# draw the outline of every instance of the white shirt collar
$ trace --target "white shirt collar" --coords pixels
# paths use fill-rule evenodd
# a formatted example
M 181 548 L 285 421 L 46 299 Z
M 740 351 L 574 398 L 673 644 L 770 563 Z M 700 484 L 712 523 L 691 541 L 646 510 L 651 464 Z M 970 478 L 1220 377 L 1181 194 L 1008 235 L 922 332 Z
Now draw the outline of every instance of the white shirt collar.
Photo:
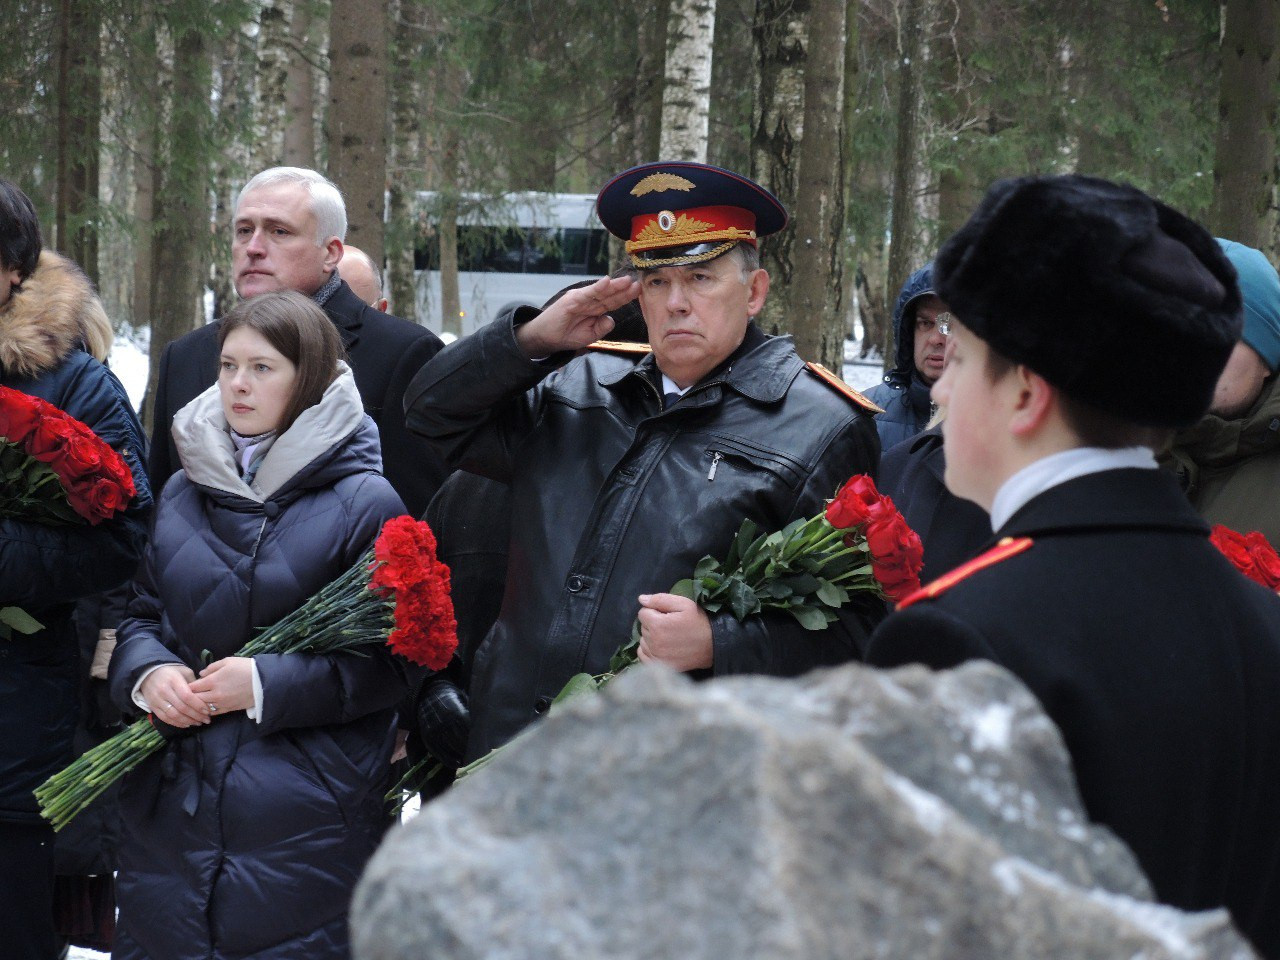
M 675 393 L 682 397 L 691 387 L 681 388 L 663 372 L 662 377 L 662 387 L 664 396 L 671 393 Z
M 1153 451 L 1146 447 L 1136 446 L 1119 449 L 1107 449 L 1095 447 L 1074 448 L 1044 457 L 1019 470 L 999 488 L 992 503 L 991 522 L 993 531 L 999 530 L 1019 509 L 1036 496 L 1055 486 L 1083 476 L 1108 470 L 1127 468 L 1156 469 L 1157 465 Z

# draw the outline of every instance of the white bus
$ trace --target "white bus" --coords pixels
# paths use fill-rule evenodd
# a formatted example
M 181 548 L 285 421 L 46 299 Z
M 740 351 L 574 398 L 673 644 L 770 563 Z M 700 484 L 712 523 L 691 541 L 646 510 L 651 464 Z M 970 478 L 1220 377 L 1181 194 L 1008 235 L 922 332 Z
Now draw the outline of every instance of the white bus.
M 458 216 L 458 249 L 461 334 L 468 334 L 491 320 L 513 303 L 540 305 L 554 293 L 575 281 L 609 273 L 608 235 L 594 213 L 595 194 L 519 192 L 498 196 L 463 195 Z M 417 317 L 439 335 L 442 331 L 437 202 L 434 192 L 419 192 L 419 221 L 427 224 L 415 246 Z

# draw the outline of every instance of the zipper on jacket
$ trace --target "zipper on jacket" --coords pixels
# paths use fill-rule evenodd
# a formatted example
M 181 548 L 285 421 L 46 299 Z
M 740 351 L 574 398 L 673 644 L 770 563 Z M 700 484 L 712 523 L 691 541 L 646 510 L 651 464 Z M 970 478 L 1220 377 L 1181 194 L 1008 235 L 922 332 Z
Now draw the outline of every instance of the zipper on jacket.
M 707 477 L 707 481 L 713 481 L 715 477 L 720 460 L 723 458 L 723 453 L 714 450 L 710 468 Z
M 251 560 L 256 560 L 256 556 L 264 535 L 269 518 L 264 515 L 261 526 L 250 555 Z

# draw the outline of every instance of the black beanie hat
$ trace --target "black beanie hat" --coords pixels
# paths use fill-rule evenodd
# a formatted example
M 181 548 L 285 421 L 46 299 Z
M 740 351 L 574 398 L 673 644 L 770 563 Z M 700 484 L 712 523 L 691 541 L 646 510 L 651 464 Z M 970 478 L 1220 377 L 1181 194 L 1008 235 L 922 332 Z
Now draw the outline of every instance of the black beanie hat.
M 997 181 L 964 226 L 943 245 L 934 262 L 935 289 L 960 321 L 998 353 L 1033 370 L 1074 399 L 1127 421 L 1148 426 L 1179 427 L 1195 422 L 1208 408 L 1217 379 L 1242 332 L 1242 304 L 1234 270 L 1213 238 L 1200 225 L 1135 188 L 1096 178 L 1073 175 Z

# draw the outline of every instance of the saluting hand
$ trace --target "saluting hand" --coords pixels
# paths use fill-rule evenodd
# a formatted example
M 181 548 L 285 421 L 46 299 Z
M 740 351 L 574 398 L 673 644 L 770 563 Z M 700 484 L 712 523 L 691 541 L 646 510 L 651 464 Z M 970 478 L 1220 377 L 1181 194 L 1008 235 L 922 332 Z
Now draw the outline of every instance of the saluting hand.
M 589 286 L 570 291 L 532 320 L 516 328 L 516 339 L 524 353 L 531 358 L 543 358 L 562 351 L 581 349 L 605 336 L 613 329 L 614 321 L 606 314 L 637 298 L 640 290 L 638 282 L 627 277 L 604 278 Z
M 713 666 L 713 641 L 709 617 L 692 599 L 668 593 L 639 596 L 641 608 L 638 614 L 642 632 L 637 655 L 642 663 L 659 662 L 681 672 Z

